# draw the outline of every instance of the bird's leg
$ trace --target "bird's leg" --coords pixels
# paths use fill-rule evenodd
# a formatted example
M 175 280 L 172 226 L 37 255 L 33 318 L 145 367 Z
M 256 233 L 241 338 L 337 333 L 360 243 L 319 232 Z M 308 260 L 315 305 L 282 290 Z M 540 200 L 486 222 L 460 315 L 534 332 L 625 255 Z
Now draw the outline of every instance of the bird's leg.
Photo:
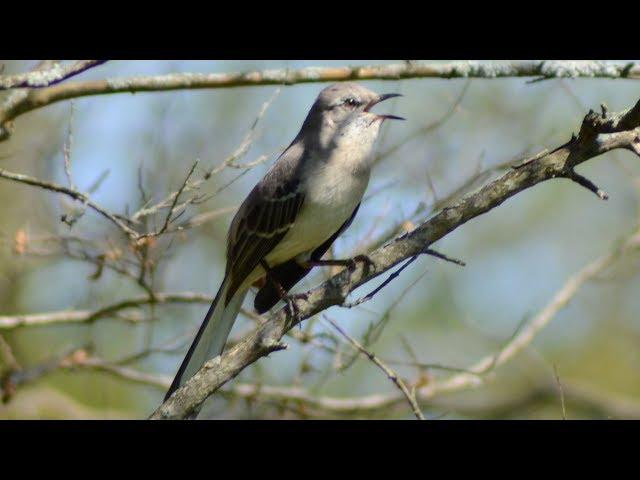
M 316 260 L 310 260 L 303 262 L 303 266 L 309 268 L 313 267 L 326 266 L 343 266 L 347 268 L 350 272 L 354 271 L 357 265 L 357 262 L 361 262 L 369 266 L 375 266 L 374 262 L 366 255 L 361 254 L 348 259 L 338 259 Z
M 289 312 L 292 317 L 297 320 L 299 319 L 299 311 L 294 301 L 297 298 L 302 298 L 306 299 L 306 295 L 302 294 L 293 295 L 289 295 L 272 273 L 272 270 L 263 258 L 260 263 L 266 273 L 267 278 L 272 284 L 281 300 L 285 301 L 289 309 Z
M 287 293 L 283 287 L 282 287 L 278 281 L 273 275 L 272 270 L 263 258 L 260 263 L 266 273 L 267 279 L 269 280 L 276 290 L 276 291 L 282 300 L 286 297 Z

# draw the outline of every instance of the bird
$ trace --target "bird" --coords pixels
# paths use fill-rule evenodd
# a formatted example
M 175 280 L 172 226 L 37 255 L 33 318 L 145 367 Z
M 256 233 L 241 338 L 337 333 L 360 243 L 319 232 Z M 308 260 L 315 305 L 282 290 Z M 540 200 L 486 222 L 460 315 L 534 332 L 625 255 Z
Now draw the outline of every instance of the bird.
M 286 300 L 287 292 L 316 266 L 339 265 L 351 266 L 355 260 L 321 260 L 337 237 L 349 227 L 357 213 L 369 181 L 374 161 L 373 148 L 384 120 L 405 120 L 398 116 L 372 113 L 371 108 L 382 101 L 402 95 L 396 93 L 378 94 L 358 83 L 344 82 L 327 86 L 318 95 L 295 138 L 250 192 L 237 211 L 228 229 L 225 274 L 218 291 L 165 397 L 165 401 L 210 359 L 220 355 L 247 293 L 254 283 L 261 285 L 254 299 L 254 309 L 261 314 L 268 311 L 281 300 Z

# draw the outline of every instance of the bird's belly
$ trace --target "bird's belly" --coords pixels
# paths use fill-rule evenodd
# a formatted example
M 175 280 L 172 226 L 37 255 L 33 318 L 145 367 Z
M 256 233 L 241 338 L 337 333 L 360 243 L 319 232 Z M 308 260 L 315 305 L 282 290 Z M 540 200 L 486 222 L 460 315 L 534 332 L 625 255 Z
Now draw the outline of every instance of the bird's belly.
M 269 265 L 277 265 L 290 259 L 309 253 L 328 239 L 349 219 L 357 206 L 361 201 L 367 186 L 369 178 L 368 172 L 356 176 L 346 171 L 344 175 L 333 175 L 326 171 L 320 171 L 311 176 L 301 210 L 297 216 L 294 224 L 279 244 L 266 258 Z

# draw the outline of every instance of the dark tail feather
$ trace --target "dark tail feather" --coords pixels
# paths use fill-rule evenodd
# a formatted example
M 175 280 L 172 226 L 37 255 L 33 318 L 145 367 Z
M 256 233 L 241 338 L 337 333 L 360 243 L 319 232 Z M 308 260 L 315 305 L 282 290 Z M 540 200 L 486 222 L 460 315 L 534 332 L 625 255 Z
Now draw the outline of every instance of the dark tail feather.
M 196 373 L 206 361 L 218 355 L 222 352 L 225 343 L 243 300 L 247 292 L 238 292 L 225 306 L 225 300 L 228 284 L 226 276 L 202 323 L 165 397 L 165 401 L 177 389 Z

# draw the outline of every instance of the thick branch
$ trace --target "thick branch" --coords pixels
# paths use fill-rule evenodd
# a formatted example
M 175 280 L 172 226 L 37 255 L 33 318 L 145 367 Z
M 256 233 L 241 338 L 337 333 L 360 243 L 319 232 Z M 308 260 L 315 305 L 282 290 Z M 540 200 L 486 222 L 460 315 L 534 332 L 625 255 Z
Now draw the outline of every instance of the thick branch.
M 468 221 L 493 209 L 514 195 L 541 182 L 555 178 L 569 178 L 579 164 L 616 148 L 624 148 L 634 151 L 640 140 L 640 100 L 634 107 L 622 113 L 613 115 L 615 122 L 607 122 L 605 117 L 590 112 L 585 118 L 579 136 L 554 150 L 528 160 L 480 189 L 441 211 L 419 227 L 372 252 L 369 256 L 371 263 L 359 264 L 353 272 L 345 270 L 305 294 L 305 298 L 298 296 L 295 301 L 298 313 L 295 319 L 289 318 L 287 307 L 275 312 L 267 322 L 222 355 L 208 361 L 198 373 L 177 391 L 152 414 L 151 419 L 183 418 L 189 414 L 209 396 L 249 365 L 272 352 L 286 347 L 279 340 L 294 325 L 332 306 L 344 304 L 347 295 L 356 288 L 392 268 L 404 260 L 419 255 L 429 246 Z
M 0 107 L 0 141 L 7 139 L 11 133 L 11 121 L 20 115 L 62 100 L 87 96 L 108 94 L 191 89 L 210 89 L 268 85 L 288 85 L 317 82 L 371 80 L 393 80 L 417 78 L 486 78 L 533 77 L 537 79 L 560 78 L 615 78 L 640 79 L 640 64 L 616 64 L 594 61 L 548 61 L 486 62 L 462 61 L 438 64 L 411 61 L 400 64 L 352 67 L 310 67 L 298 69 L 279 69 L 237 73 L 217 73 L 205 74 L 183 73 L 78 82 L 68 82 L 31 91 L 26 95 L 9 98 Z
M 76 62 L 65 64 L 54 64 L 51 68 L 13 75 L 0 76 L 0 90 L 6 90 L 16 88 L 42 88 L 56 84 L 106 62 L 106 60 L 81 60 Z

